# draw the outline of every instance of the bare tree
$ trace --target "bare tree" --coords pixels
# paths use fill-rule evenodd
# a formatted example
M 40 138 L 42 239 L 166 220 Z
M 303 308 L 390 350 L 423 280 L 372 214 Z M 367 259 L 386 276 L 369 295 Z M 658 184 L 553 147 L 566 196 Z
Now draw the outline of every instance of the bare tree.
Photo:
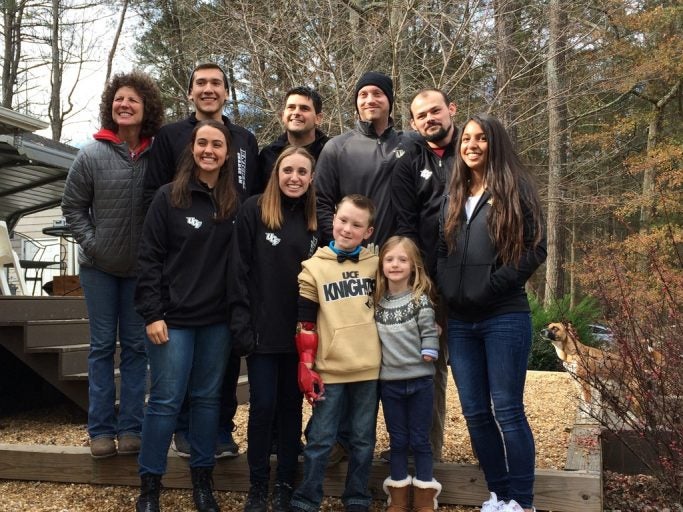
M 2 28 L 3 42 L 2 85 L 2 106 L 6 108 L 12 108 L 15 93 L 18 82 L 19 70 L 19 65 L 23 57 L 22 50 L 22 45 L 24 37 L 23 24 L 24 26 L 24 15 L 29 4 L 28 0 L 4 0 L 0 6 L 3 16 L 3 24 Z
M 98 4 L 90 3 L 70 4 L 65 0 L 52 0 L 50 9 L 46 13 L 45 27 L 49 32 L 44 41 L 49 44 L 50 66 L 50 97 L 48 110 L 53 140 L 57 141 L 61 140 L 64 122 L 75 113 L 74 94 L 82 73 L 83 66 L 93 58 L 89 55 L 93 48 L 92 40 L 87 38 L 84 27 L 93 20 L 89 17 L 96 15 L 94 9 Z M 68 89 L 64 91 L 64 75 L 67 68 L 75 75 Z
M 567 163 L 567 112 L 564 87 L 565 35 L 564 31 L 567 23 L 567 16 L 559 0 L 550 0 L 548 7 L 549 35 L 547 65 L 548 113 L 548 195 L 547 218 L 547 241 L 548 255 L 546 263 L 546 282 L 544 300 L 546 307 L 554 300 L 564 295 L 564 274 L 565 248 L 563 232 L 564 228 L 563 215 L 564 205 L 562 204 L 564 188 L 563 180 L 564 170 Z
M 112 67 L 119 40 L 125 22 L 128 4 L 128 0 L 122 0 L 119 18 L 114 37 L 107 59 L 107 69 L 105 77 L 105 82 L 107 82 L 111 75 Z

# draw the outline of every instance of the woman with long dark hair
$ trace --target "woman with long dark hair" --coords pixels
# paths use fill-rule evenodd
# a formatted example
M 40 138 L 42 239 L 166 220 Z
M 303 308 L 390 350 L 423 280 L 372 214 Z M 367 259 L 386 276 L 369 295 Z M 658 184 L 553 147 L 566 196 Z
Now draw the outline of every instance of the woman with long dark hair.
M 214 512 L 220 510 L 213 496 L 211 482 L 220 408 L 220 389 L 231 344 L 227 313 L 227 271 L 234 217 L 238 208 L 238 196 L 233 183 L 230 159 L 230 133 L 221 122 L 209 120 L 198 123 L 192 133 L 190 145 L 180 162 L 174 181 L 160 188 L 153 199 L 145 221 L 139 259 L 138 279 L 135 299 L 136 307 L 146 323 L 151 379 L 150 393 L 142 431 L 142 445 L 138 461 L 141 480 L 141 494 L 137 502 L 137 511 L 154 512 L 159 510 L 160 480 L 166 469 L 167 454 L 183 399 L 188 395 L 190 406 L 190 465 L 195 506 L 200 512 Z
M 88 359 L 89 396 L 88 425 L 91 455 L 96 458 L 138 453 L 140 445 L 147 367 L 144 336 L 144 324 L 134 308 L 135 270 L 139 243 L 144 218 L 143 185 L 152 139 L 162 124 L 163 112 L 159 90 L 151 77 L 143 72 L 115 74 L 103 90 L 100 106 L 101 129 L 93 136 L 95 140 L 80 150 L 69 171 L 62 201 L 62 211 L 79 246 L 80 281 L 83 288 L 89 316 L 90 344 Z M 115 359 L 118 339 L 120 346 L 120 389 L 118 415 L 116 410 Z
M 437 265 L 437 284 L 448 305 L 448 342 L 450 361 L 462 408 L 475 451 L 485 475 L 491 496 L 482 506 L 482 511 L 520 512 L 533 510 L 535 451 L 533 436 L 524 411 L 523 395 L 532 334 L 529 302 L 524 288 L 526 282 L 546 257 L 543 218 L 537 191 L 531 176 L 518 157 L 504 128 L 498 120 L 485 114 L 478 114 L 467 121 L 459 136 L 459 149 L 447 198 L 443 205 Z

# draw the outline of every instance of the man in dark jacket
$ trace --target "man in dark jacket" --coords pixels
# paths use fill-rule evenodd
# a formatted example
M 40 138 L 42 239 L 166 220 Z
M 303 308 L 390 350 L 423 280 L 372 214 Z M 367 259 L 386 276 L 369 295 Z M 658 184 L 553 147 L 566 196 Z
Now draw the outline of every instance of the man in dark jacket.
M 190 143 L 191 134 L 198 122 L 207 119 L 222 120 L 231 133 L 230 152 L 233 163 L 235 184 L 242 200 L 260 191 L 257 187 L 258 173 L 258 146 L 255 136 L 244 128 L 234 124 L 222 113 L 229 94 L 228 80 L 223 70 L 216 63 L 205 63 L 197 66 L 192 72 L 188 89 L 188 99 L 195 105 L 195 112 L 185 119 L 162 127 L 155 137 L 151 150 L 149 163 L 144 182 L 146 205 L 150 204 L 156 190 L 173 179 L 177 164 L 183 152 Z M 240 369 L 240 357 L 231 354 L 227 367 L 222 391 L 220 432 L 216 450 L 216 457 L 238 456 L 238 447 L 231 436 L 234 428 L 233 418 L 237 408 L 236 390 Z M 189 457 L 189 444 L 187 440 L 188 417 L 185 405 L 179 418 L 173 445 L 179 455 Z
M 313 155 L 316 161 L 329 137 L 319 129 L 323 117 L 322 108 L 322 99 L 318 92 L 309 87 L 301 86 L 290 89 L 285 95 L 285 105 L 281 116 L 281 120 L 285 130 L 276 140 L 262 149 L 259 155 L 260 185 L 261 190 L 265 188 L 276 161 L 284 149 L 289 146 L 303 147 Z
M 325 244 L 332 240 L 332 220 L 337 203 L 346 195 L 357 193 L 370 197 L 376 208 L 375 230 L 368 242 L 380 245 L 393 234 L 393 219 L 390 194 L 390 176 L 394 154 L 400 140 L 400 132 L 393 129 L 393 121 L 390 115 L 393 104 L 393 83 L 390 77 L 378 72 L 365 72 L 356 84 L 355 95 L 358 120 L 355 128 L 331 139 L 324 147 L 316 166 L 316 185 L 318 220 L 322 239 Z
M 443 91 L 435 89 L 424 89 L 416 94 L 410 105 L 411 125 L 417 134 L 405 134 L 397 152 L 395 165 L 392 176 L 391 196 L 396 220 L 396 234 L 409 237 L 416 242 L 422 253 L 428 273 L 432 279 L 436 279 L 436 252 L 439 230 L 439 216 L 443 195 L 446 193 L 457 149 L 457 132 L 452 119 L 456 112 L 456 105 L 450 101 Z M 443 330 L 440 336 L 440 352 L 436 364 L 434 405 L 432 427 L 430 438 L 434 459 L 441 460 L 446 405 L 445 398 L 448 374 L 445 314 L 445 308 L 440 299 L 437 305 L 437 318 Z
M 188 90 L 188 99 L 195 105 L 195 112 L 185 119 L 163 126 L 155 137 L 150 156 L 150 160 L 144 182 L 146 206 L 150 204 L 156 190 L 173 179 L 179 159 L 190 141 L 191 133 L 199 121 L 209 119 L 222 120 L 231 133 L 231 151 L 236 189 L 239 193 L 242 200 L 260 191 L 258 187 L 258 146 L 255 136 L 246 129 L 231 122 L 227 116 L 223 115 L 224 107 L 229 94 L 227 77 L 218 64 L 206 63 L 197 66 L 192 72 Z

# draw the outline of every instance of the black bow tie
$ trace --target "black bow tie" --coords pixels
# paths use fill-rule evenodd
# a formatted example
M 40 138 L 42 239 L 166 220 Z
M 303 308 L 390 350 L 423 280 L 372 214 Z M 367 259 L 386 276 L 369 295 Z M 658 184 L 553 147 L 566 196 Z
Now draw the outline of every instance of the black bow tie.
M 359 253 L 353 254 L 346 254 L 341 253 L 337 254 L 337 259 L 339 263 L 343 263 L 346 260 L 353 261 L 351 262 L 358 263 L 359 259 Z

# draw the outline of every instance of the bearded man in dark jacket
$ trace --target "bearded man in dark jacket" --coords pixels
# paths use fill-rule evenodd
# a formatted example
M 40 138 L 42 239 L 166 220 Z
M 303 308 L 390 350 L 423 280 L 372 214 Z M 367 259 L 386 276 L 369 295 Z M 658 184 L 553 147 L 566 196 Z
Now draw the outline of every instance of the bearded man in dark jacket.
M 439 231 L 439 217 L 442 200 L 449 183 L 457 149 L 457 131 L 452 119 L 456 112 L 456 105 L 450 101 L 443 91 L 436 89 L 424 89 L 416 94 L 410 105 L 411 126 L 417 133 L 404 134 L 402 141 L 396 154 L 396 160 L 391 179 L 391 197 L 396 220 L 396 234 L 409 237 L 414 240 L 420 249 L 428 272 L 433 281 L 436 277 L 436 253 Z M 443 330 L 439 338 L 439 357 L 435 363 L 436 371 L 434 378 L 435 389 L 432 427 L 430 438 L 434 460 L 441 460 L 446 404 L 445 397 L 448 377 L 445 308 L 440 298 L 437 302 L 437 319 Z

